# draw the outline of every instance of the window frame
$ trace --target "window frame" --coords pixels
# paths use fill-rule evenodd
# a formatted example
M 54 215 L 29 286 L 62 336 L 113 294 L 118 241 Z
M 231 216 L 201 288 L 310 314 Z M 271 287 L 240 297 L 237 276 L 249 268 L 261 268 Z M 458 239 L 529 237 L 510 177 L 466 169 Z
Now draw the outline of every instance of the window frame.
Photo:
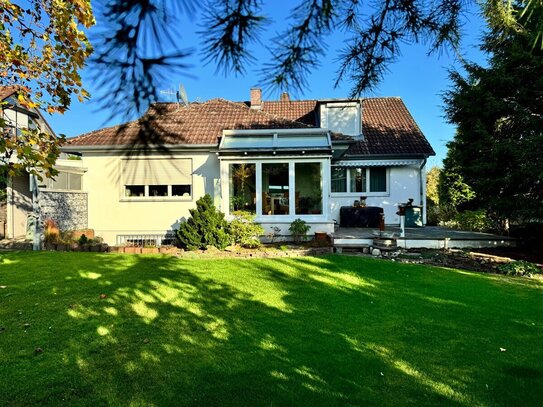
M 331 176 L 333 168 L 344 168 L 346 172 L 346 192 L 334 192 L 331 190 L 332 184 L 330 186 L 331 197 L 356 197 L 365 196 L 369 197 L 376 196 L 390 196 L 390 167 L 384 166 L 341 166 L 332 164 L 330 167 L 330 178 Z M 377 191 L 379 192 L 370 191 L 370 186 L 371 168 L 385 168 L 385 173 L 386 191 Z M 357 168 L 365 169 L 365 176 L 366 192 L 361 192 L 351 191 L 351 181 L 350 170 Z
M 84 189 L 84 172 L 80 171 L 72 170 L 73 171 L 63 169 L 59 169 L 59 173 L 66 173 L 66 186 L 69 187 L 70 183 L 69 179 L 70 175 L 76 175 L 81 177 L 81 189 L 57 188 L 49 187 L 49 185 L 52 185 L 53 180 L 49 178 L 46 178 L 39 184 L 39 188 L 47 192 L 64 192 L 77 193 L 86 192 Z
M 147 161 L 152 160 L 164 160 L 172 157 L 152 156 L 154 157 L 130 158 L 124 158 L 119 161 L 120 196 L 120 202 L 166 202 L 170 201 L 177 202 L 192 202 L 194 199 L 194 185 L 193 162 L 192 158 L 176 157 L 176 158 L 190 161 L 190 184 L 171 183 L 165 184 L 159 184 L 155 183 L 151 184 L 126 184 L 123 178 L 123 163 L 128 160 L 143 160 Z M 126 196 L 126 185 L 140 185 L 144 186 L 144 196 Z M 167 187 L 168 196 L 155 196 L 149 195 L 149 187 L 153 185 L 161 185 Z M 172 196 L 172 190 L 174 185 L 182 185 L 190 187 L 190 193 L 188 197 L 178 196 Z
M 325 222 L 330 220 L 330 213 L 326 208 L 330 207 L 329 196 L 330 184 L 329 179 L 330 173 L 329 158 L 317 157 L 308 157 L 303 159 L 295 158 L 286 157 L 279 159 L 258 158 L 250 159 L 244 159 L 234 158 L 221 160 L 220 166 L 221 170 L 221 209 L 228 218 L 232 218 L 229 202 L 230 197 L 228 187 L 230 164 L 254 164 L 256 167 L 256 208 L 255 221 L 263 223 L 291 223 L 295 218 L 300 218 L 310 222 Z M 289 199 L 289 214 L 275 214 L 271 215 L 263 214 L 262 189 L 262 164 L 268 164 L 271 163 L 284 163 L 289 165 L 289 191 L 295 194 L 296 185 L 295 182 L 295 163 L 320 163 L 321 172 L 322 214 L 296 214 L 295 203 L 295 199 Z

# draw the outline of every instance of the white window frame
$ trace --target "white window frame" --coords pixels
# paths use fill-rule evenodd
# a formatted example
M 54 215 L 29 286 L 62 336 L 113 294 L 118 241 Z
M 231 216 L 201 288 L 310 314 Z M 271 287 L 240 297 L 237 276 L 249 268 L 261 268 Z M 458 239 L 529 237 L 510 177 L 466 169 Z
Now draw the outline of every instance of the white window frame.
M 86 192 L 84 189 L 84 171 L 58 169 L 59 173 L 63 172 L 67 174 L 72 174 L 81 176 L 81 189 L 70 189 L 54 188 L 50 188 L 46 185 L 50 182 L 50 178 L 45 178 L 40 184 L 39 182 L 39 186 L 43 191 L 52 192 L 62 192 L 77 193 Z
M 330 171 L 330 158 L 314 157 L 310 157 L 302 159 L 283 158 L 271 159 L 264 159 L 260 158 L 250 159 L 222 159 L 220 164 L 221 174 L 221 209 L 229 219 L 233 216 L 230 213 L 230 193 L 229 189 L 230 175 L 230 164 L 255 164 L 256 168 L 256 214 L 255 221 L 262 223 L 280 223 L 291 222 L 298 218 L 302 219 L 308 222 L 326 222 L 331 220 L 329 211 Z M 285 163 L 289 165 L 289 193 L 295 193 L 295 163 L 321 163 L 322 214 L 295 214 L 295 199 L 291 199 L 289 194 L 289 215 L 262 215 L 262 164 L 281 164 Z
M 194 198 L 194 185 L 193 162 L 192 158 L 180 157 L 174 157 L 177 158 L 190 160 L 190 174 L 191 172 L 190 181 L 190 195 L 187 197 L 172 196 L 172 185 L 186 185 L 184 184 L 152 184 L 153 185 L 167 185 L 168 196 L 149 196 L 149 188 L 150 184 L 126 184 L 123 178 L 123 162 L 129 159 L 123 159 L 119 160 L 120 188 L 120 202 L 153 202 L 157 201 L 162 202 L 167 202 L 171 201 L 180 202 L 191 202 Z M 126 196 L 126 185 L 144 185 L 144 196 Z M 143 160 L 166 159 L 172 157 L 160 156 L 151 156 L 153 157 L 137 158 L 130 158 L 130 160 Z
M 330 167 L 330 189 L 332 197 L 356 197 L 365 196 L 369 197 L 382 196 L 390 196 L 390 167 L 384 166 L 338 166 L 332 164 Z M 386 191 L 382 192 L 370 192 L 370 168 L 382 168 L 384 167 L 386 171 L 385 175 L 386 179 Z M 346 169 L 346 186 L 347 192 L 332 192 L 331 189 L 332 184 L 331 173 L 333 167 L 338 167 Z M 364 168 L 366 171 L 366 192 L 355 192 L 351 191 L 351 179 L 350 177 L 351 169 L 355 169 L 358 168 Z

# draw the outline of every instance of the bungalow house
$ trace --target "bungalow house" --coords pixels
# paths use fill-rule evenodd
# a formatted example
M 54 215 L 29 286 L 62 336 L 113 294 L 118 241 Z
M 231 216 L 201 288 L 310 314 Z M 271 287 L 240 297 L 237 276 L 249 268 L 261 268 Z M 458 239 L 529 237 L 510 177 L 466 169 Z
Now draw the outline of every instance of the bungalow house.
M 219 99 L 186 104 L 155 103 L 142 118 L 123 125 L 101 129 L 74 138 L 63 148 L 63 152 L 78 155 L 81 159 L 61 168 L 62 191 L 87 193 L 87 224 L 109 244 L 119 244 L 144 237 L 166 235 L 187 218 L 197 199 L 208 192 L 219 209 L 229 215 L 236 209 L 250 210 L 266 229 L 279 228 L 282 235 L 287 235 L 290 223 L 297 218 L 305 220 L 313 231 L 333 232 L 335 223 L 340 221 L 340 208 L 364 197 L 367 205 L 383 208 L 386 225 L 398 225 L 397 205 L 410 199 L 422 208 L 423 223 L 426 211 L 425 170 L 426 159 L 435 153 L 399 97 L 351 99 L 291 100 L 285 92 L 278 101 L 263 101 L 261 89 L 253 88 L 248 102 L 235 102 Z M 41 191 L 56 191 L 58 181 L 43 184 Z M 163 144 L 155 142 L 158 133 Z

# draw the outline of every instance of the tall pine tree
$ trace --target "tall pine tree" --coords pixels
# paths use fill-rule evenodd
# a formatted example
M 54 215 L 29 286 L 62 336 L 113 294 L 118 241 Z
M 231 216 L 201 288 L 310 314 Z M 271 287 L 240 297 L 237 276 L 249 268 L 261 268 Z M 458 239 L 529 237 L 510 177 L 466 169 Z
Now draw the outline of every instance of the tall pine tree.
M 506 230 L 510 220 L 523 221 L 543 220 L 543 158 L 541 153 L 543 145 L 543 50 L 533 46 L 533 40 L 527 33 L 495 27 L 484 39 L 482 49 L 489 54 L 489 66 L 485 68 L 475 64 L 468 64 L 465 68 L 468 75 L 464 76 L 457 72 L 450 73 L 454 86 L 445 94 L 446 114 L 450 122 L 457 125 L 457 135 L 448 145 L 449 149 L 444 164 L 444 173 L 456 173 L 475 191 L 475 198 L 470 204 L 486 209 L 497 218 Z

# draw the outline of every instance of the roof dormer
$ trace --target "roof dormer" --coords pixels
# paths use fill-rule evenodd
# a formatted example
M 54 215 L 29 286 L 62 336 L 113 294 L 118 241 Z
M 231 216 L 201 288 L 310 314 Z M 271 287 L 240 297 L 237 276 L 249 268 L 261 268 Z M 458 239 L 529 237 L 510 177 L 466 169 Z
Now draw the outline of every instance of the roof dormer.
M 328 101 L 320 103 L 320 127 L 325 128 L 335 133 L 339 133 L 356 138 L 361 136 L 361 115 L 360 102 L 356 100 L 354 101 Z

